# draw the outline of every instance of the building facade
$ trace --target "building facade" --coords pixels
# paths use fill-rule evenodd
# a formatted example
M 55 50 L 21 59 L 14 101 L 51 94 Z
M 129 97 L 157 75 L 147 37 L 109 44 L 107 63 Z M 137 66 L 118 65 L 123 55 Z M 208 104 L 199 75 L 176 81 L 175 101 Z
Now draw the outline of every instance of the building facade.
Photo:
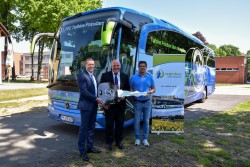
M 224 57 L 216 57 L 216 83 L 234 83 L 242 84 L 247 82 L 247 74 L 246 61 L 246 57 L 244 56 L 228 56 Z
M 25 78 L 30 78 L 32 74 L 32 72 L 31 67 L 32 69 L 31 55 L 28 53 L 20 53 L 14 52 L 13 58 L 14 60 L 14 66 L 12 70 L 16 69 L 15 70 L 15 73 L 16 77 Z M 41 75 L 42 79 L 48 79 L 49 60 L 50 56 L 50 52 L 48 51 L 43 53 L 43 59 L 42 64 Z M 34 70 L 34 76 L 35 80 L 37 78 L 38 62 L 38 54 L 36 51 L 34 54 L 33 64 Z M 6 73 L 6 66 L 4 62 L 2 62 L 2 75 L 3 79 L 5 79 L 7 74 Z M 2 56 L 2 60 L 4 60 L 4 52 L 2 52 L 1 55 Z
M 23 68 L 22 75 L 30 78 L 32 75 L 32 58 L 30 54 L 28 53 L 24 53 L 23 56 L 21 63 Z M 41 77 L 44 79 L 48 79 L 48 72 L 49 66 L 50 52 L 48 51 L 43 53 L 43 58 L 41 72 Z M 33 62 L 34 74 L 34 78 L 37 78 L 38 64 L 38 53 L 36 52 L 34 53 Z

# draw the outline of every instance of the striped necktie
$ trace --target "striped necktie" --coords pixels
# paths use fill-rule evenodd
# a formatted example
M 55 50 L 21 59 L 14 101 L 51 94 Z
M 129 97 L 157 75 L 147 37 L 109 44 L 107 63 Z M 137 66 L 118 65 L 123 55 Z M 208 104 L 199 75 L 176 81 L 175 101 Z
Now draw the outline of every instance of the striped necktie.
M 95 89 L 95 96 L 97 96 L 97 86 L 93 75 L 91 74 L 90 73 L 90 77 L 94 85 Z
M 117 74 L 115 74 L 115 84 L 117 89 L 119 89 L 118 81 Z

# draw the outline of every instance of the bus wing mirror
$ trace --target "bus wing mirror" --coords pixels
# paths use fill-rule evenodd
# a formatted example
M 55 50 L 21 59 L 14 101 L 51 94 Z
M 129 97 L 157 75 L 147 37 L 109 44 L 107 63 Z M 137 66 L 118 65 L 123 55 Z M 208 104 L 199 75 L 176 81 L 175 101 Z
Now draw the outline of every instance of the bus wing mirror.
M 131 29 L 133 28 L 133 25 L 131 23 L 124 20 L 113 18 L 111 18 L 107 20 L 107 23 L 102 25 L 101 40 L 101 42 L 102 46 L 109 45 L 110 45 L 112 37 L 113 34 L 117 24 L 124 26 Z
M 116 24 L 116 22 L 114 21 L 108 21 L 106 25 L 104 24 L 102 25 L 101 40 L 101 45 L 104 46 L 109 45 L 111 42 L 112 37 Z

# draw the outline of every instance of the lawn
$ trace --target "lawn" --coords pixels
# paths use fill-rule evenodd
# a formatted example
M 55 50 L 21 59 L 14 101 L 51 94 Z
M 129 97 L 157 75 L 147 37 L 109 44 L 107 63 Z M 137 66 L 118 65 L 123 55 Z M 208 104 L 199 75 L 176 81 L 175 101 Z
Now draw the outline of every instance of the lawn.
M 250 101 L 238 105 L 232 110 L 223 112 L 219 114 L 192 121 L 185 122 L 184 129 L 184 134 L 175 135 L 177 134 L 150 134 L 149 137 L 150 147 L 146 147 L 142 145 L 138 146 L 133 146 L 134 139 L 133 135 L 125 136 L 124 141 L 125 149 L 121 151 L 116 148 L 111 152 L 106 150 L 100 154 L 90 154 L 91 162 L 85 162 L 81 160 L 71 160 L 71 162 L 63 165 L 70 167 L 75 167 L 89 165 L 87 166 L 104 167 L 115 166 L 119 167 L 138 166 L 148 167 L 155 166 L 201 166 L 212 167 L 216 166 L 225 167 L 233 167 L 237 166 L 242 167 L 249 167 L 250 165 L 250 116 Z
M 46 88 L 35 88 L 31 89 L 24 89 L 8 90 L 1 90 L 0 93 L 0 102 L 10 100 L 14 100 L 24 98 L 36 96 L 45 95 L 48 93 L 48 89 Z

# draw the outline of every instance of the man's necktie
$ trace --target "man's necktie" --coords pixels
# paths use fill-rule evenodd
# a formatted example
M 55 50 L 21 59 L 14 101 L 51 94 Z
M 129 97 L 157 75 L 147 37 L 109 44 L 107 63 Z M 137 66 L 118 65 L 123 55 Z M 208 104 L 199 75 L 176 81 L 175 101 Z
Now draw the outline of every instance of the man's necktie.
M 119 89 L 118 81 L 117 74 L 115 74 L 115 84 L 117 89 Z
M 95 80 L 93 75 L 90 75 L 90 77 L 94 85 L 95 89 L 95 94 L 97 97 L 97 88 Z

